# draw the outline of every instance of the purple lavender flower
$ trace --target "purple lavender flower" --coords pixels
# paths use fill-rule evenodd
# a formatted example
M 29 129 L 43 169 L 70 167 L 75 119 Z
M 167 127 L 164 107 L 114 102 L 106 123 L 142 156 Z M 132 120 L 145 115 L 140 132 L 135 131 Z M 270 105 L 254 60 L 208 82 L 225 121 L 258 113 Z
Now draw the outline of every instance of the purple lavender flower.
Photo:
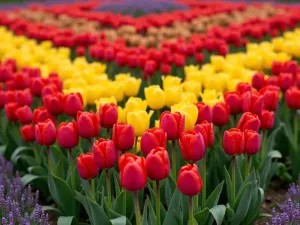
M 2 217 L 1 220 L 1 225 L 13 225 L 17 224 L 24 225 L 30 224 L 41 225 L 48 225 L 48 217 L 42 209 L 42 208 L 38 203 L 39 192 L 37 191 L 33 195 L 32 191 L 31 186 L 23 187 L 20 176 L 16 172 L 16 176 L 13 176 L 13 169 L 12 164 L 8 162 L 0 155 L 0 212 Z M 32 215 L 31 217 L 28 215 Z

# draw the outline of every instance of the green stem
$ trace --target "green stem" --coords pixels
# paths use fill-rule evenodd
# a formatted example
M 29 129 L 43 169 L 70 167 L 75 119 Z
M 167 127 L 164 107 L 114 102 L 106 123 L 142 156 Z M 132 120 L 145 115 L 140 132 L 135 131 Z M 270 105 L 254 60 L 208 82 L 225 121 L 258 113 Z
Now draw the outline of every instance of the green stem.
M 138 145 L 137 146 L 138 141 L 138 137 L 136 137 L 135 140 L 135 152 L 137 155 L 138 151 L 137 147 Z
M 74 169 L 74 163 L 72 155 L 72 151 L 73 150 L 69 149 L 69 155 L 70 171 L 71 181 L 72 189 L 75 190 L 75 184 Z
M 125 217 L 126 215 L 126 191 L 123 187 L 123 193 L 124 191 L 122 202 L 122 213 Z
M 96 200 L 95 184 L 95 179 L 90 179 L 90 186 L 92 194 L 95 200 Z
M 51 158 L 50 146 L 45 147 L 47 148 L 48 162 L 51 174 L 52 172 L 53 174 L 53 166 Z
M 266 146 L 267 142 L 268 130 L 263 130 L 263 136 L 262 145 L 261 152 L 262 158 L 263 160 L 266 154 Z
M 109 139 L 110 139 L 110 129 L 108 127 L 106 130 L 106 138 Z
M 206 156 L 204 153 L 204 156 L 202 160 L 202 179 L 203 183 L 202 192 L 202 210 L 204 209 L 206 201 Z M 197 198 L 198 200 L 198 197 Z M 197 208 L 197 205 L 196 206 Z
M 245 176 L 245 180 L 246 178 L 249 174 L 250 169 L 251 165 L 251 158 L 247 153 L 246 156 L 246 165 Z
M 111 209 L 112 208 L 111 193 L 111 189 L 110 176 L 109 169 L 107 169 L 105 170 L 106 176 L 107 191 L 108 205 L 108 209 Z M 109 214 L 108 212 L 108 216 L 110 219 L 110 213 L 108 210 Z
M 219 135 L 218 133 L 219 137 L 219 145 L 222 146 L 223 133 L 222 130 L 223 127 L 221 126 L 218 127 Z
M 36 161 L 39 166 L 40 164 L 39 155 L 37 150 L 34 144 L 32 144 L 32 147 Z
M 138 193 L 139 192 L 135 192 L 133 193 L 134 197 L 134 205 L 135 211 L 136 221 L 136 225 L 140 225 L 142 224 L 141 221 L 141 216 L 139 204 Z
M 172 171 L 175 182 L 176 180 L 176 174 L 177 176 L 176 171 L 176 153 L 175 146 L 176 142 L 174 141 L 172 141 Z
M 157 225 L 160 225 L 160 190 L 159 181 L 156 181 L 156 211 Z
M 235 199 L 235 188 L 236 184 L 235 173 L 235 165 L 236 167 L 235 162 L 235 156 L 233 156 L 232 159 L 232 206 L 234 205 Z
M 295 110 L 294 113 L 294 137 L 296 149 L 298 148 L 298 121 L 297 114 L 297 110 Z
M 189 197 L 189 225 L 194 225 L 193 210 L 193 197 Z
M 160 120 L 160 110 L 158 110 L 160 109 L 156 110 L 157 115 L 157 119 Z

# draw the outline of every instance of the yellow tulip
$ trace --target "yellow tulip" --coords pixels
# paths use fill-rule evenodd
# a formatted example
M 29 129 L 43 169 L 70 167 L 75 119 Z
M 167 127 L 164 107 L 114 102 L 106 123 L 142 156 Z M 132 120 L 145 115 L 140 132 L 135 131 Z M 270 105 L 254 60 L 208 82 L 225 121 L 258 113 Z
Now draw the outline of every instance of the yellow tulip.
M 210 58 L 211 60 L 211 64 L 215 67 L 216 71 L 222 71 L 225 63 L 225 60 L 223 56 L 216 55 L 212 55 Z
M 244 62 L 246 67 L 252 69 L 259 70 L 263 69 L 262 68 L 263 59 L 261 55 L 260 55 L 256 52 L 250 52 L 252 53 L 247 53 L 246 55 L 245 62 Z
M 179 103 L 171 107 L 171 111 L 172 113 L 177 112 L 179 112 L 185 115 L 185 130 L 193 129 L 194 126 L 197 120 L 198 115 L 198 111 L 197 107 L 193 104 L 189 104 Z
M 196 82 L 203 83 L 204 80 L 207 75 L 207 73 L 202 71 L 199 71 L 195 72 L 187 73 L 185 76 L 185 80 L 188 81 L 192 81 Z
M 241 82 L 243 82 L 239 79 L 230 79 L 228 83 L 227 81 L 227 90 L 230 91 L 235 91 L 236 89 L 237 84 Z
M 203 93 L 200 93 L 200 95 L 202 99 L 203 102 L 211 100 L 219 99 L 222 98 L 223 94 L 220 92 L 218 92 L 214 89 L 205 89 Z
M 275 61 L 285 62 L 291 60 L 292 57 L 284 52 L 281 52 L 277 54 L 275 58 Z
M 108 82 L 107 91 L 109 96 L 114 96 L 116 98 L 117 102 L 119 102 L 123 100 L 124 98 L 124 94 L 121 83 L 116 81 L 114 81 L 109 83 Z
M 181 96 L 181 101 L 179 102 L 183 103 L 187 103 L 185 104 L 190 103 L 194 103 L 198 102 L 198 100 L 195 94 L 191 92 L 183 92 Z
M 214 65 L 207 63 L 209 64 L 204 64 L 201 69 L 202 69 L 202 71 L 207 73 L 212 74 L 216 72 L 216 67 Z
M 102 105 L 109 103 L 113 103 L 117 105 L 117 102 L 115 97 L 113 96 L 105 98 L 101 98 L 99 99 L 94 101 L 94 102 L 96 105 L 96 110 L 99 110 L 101 104 Z
M 197 65 L 188 65 L 184 67 L 184 73 L 187 74 L 193 72 L 199 71 L 199 66 Z
M 127 101 L 125 105 L 125 107 L 129 113 L 130 112 L 136 110 L 146 110 L 147 108 L 147 101 L 137 97 L 130 97 Z
M 122 122 L 126 123 L 127 121 L 127 111 L 126 109 L 119 106 L 118 107 L 118 122 Z
M 156 110 L 163 108 L 165 105 L 166 99 L 164 91 L 161 89 L 159 85 L 153 85 L 149 86 L 144 89 L 146 101 L 147 101 L 148 105 L 151 109 Z
M 115 80 L 118 81 L 122 81 L 126 80 L 131 77 L 129 73 L 119 73 L 121 74 L 118 74 L 115 76 Z
M 172 87 L 176 86 L 179 86 L 181 83 L 181 78 L 174 76 L 162 76 L 163 89 L 166 90 L 164 89 Z
M 95 104 L 95 101 L 99 99 L 107 96 L 106 94 L 106 90 L 107 90 L 104 86 L 96 85 L 91 85 L 86 87 L 87 99 L 87 103 L 91 105 Z
M 201 84 L 200 82 L 190 81 L 186 81 L 182 84 L 183 86 L 183 88 L 185 92 L 189 92 L 194 93 L 197 98 L 198 98 L 199 94 L 201 91 Z
M 155 120 L 155 128 L 159 128 L 160 126 L 160 120 Z
M 165 94 L 165 98 L 166 106 L 170 108 L 171 106 L 180 102 L 181 100 L 182 90 L 182 86 L 176 86 L 178 87 L 174 87 L 168 88 L 164 90 Z
M 150 111 L 149 114 L 144 110 L 134 110 L 136 111 L 128 112 L 127 117 L 127 123 L 132 125 L 134 128 L 136 137 L 141 136 L 148 128 L 149 130 L 150 123 L 150 119 L 153 113 L 153 111 Z
M 142 80 L 141 79 L 137 79 L 133 77 L 130 77 L 121 82 L 123 86 L 122 86 L 125 96 L 131 97 L 129 96 L 137 96 L 139 92 Z
M 93 71 L 97 74 L 101 74 L 105 73 L 107 66 L 108 65 L 97 62 L 94 62 L 90 64 L 89 65 L 95 70 Z

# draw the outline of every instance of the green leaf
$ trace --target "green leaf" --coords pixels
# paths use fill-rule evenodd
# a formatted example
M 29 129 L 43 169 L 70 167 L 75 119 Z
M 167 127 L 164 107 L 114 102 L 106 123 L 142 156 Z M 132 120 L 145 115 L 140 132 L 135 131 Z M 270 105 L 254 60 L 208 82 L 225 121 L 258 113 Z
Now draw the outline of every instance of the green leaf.
M 62 156 L 59 160 L 55 169 L 55 175 L 60 178 L 63 179 L 65 179 L 65 174 L 66 168 L 65 170 L 64 163 L 65 163 L 63 159 L 63 158 Z
M 232 209 L 227 207 L 226 210 L 226 215 L 227 221 L 229 221 L 234 217 L 235 213 Z
M 284 123 L 283 128 L 284 128 L 284 132 L 290 143 L 293 148 L 294 149 L 298 148 L 297 147 L 294 140 L 294 137 L 292 129 L 290 125 L 290 123 L 286 122 L 288 123 Z
M 120 216 L 120 217 L 110 220 L 110 224 L 113 225 L 126 225 L 126 217 L 124 216 Z
M 28 167 L 28 169 L 27 169 L 29 173 L 37 175 L 47 175 L 47 172 L 44 167 L 38 166 L 31 166 L 33 167 Z
M 61 214 L 61 211 L 59 209 L 52 206 L 42 206 L 42 210 L 46 212 L 50 211 L 55 212 L 59 214 Z
M 74 216 L 60 216 L 58 219 L 57 225 L 71 225 L 73 224 L 75 220 Z
M 224 183 L 224 181 L 222 181 L 211 194 L 207 200 L 205 206 L 206 207 L 211 208 L 213 207 L 218 203 L 220 195 L 221 194 Z
M 149 201 L 148 198 L 145 202 L 142 216 L 142 225 L 148 225 L 148 207 Z
M 209 208 L 204 208 L 203 210 L 194 214 L 194 218 L 197 222 L 199 224 L 205 224 L 206 219 L 207 220 L 209 213 Z
M 41 176 L 29 174 L 27 174 L 22 177 L 22 182 L 24 186 L 31 183 L 36 180 L 38 179 L 42 179 L 47 180 L 47 177 L 45 176 Z
M 228 201 L 232 204 L 233 204 L 232 195 L 232 185 L 231 178 L 227 170 L 226 166 L 224 166 L 225 176 L 225 180 L 227 193 Z
M 180 210 L 182 210 L 182 206 L 181 195 L 178 189 L 176 189 L 173 195 L 169 206 L 167 211 L 166 216 L 164 220 L 163 225 L 170 225 L 170 224 L 174 225 L 178 225 L 178 218 L 175 217 L 178 217 L 180 213 L 181 214 Z
M 126 221 L 126 225 L 132 225 L 128 218 L 122 215 L 121 215 L 110 209 L 109 211 L 112 219 L 116 219 L 121 217 L 125 217 Z
M 22 153 L 24 153 L 28 151 L 32 151 L 30 150 L 32 149 L 27 146 L 21 146 L 19 147 L 14 150 L 12 156 L 11 154 L 11 159 L 10 159 L 12 163 L 16 164 L 17 162 L 17 157 Z
M 121 192 L 119 184 L 119 174 L 114 168 L 113 171 L 113 175 L 115 187 L 116 196 L 118 196 Z
M 249 208 L 246 219 L 246 224 L 253 224 L 256 219 L 258 218 L 260 210 L 260 205 L 262 204 L 264 197 L 264 191 L 263 189 L 256 186 L 256 187 L 253 191 L 251 202 Z
M 0 155 L 5 155 L 5 154 L 7 147 L 6 145 L 1 145 L 0 148 Z
M 172 178 L 170 174 L 166 180 L 164 187 L 166 188 L 164 188 L 165 194 L 165 198 L 167 205 L 168 206 L 169 206 L 172 196 L 176 188 L 176 183 L 173 178 Z
M 14 165 L 15 164 L 17 164 L 19 160 L 21 160 L 25 162 L 26 162 L 27 165 L 32 166 L 38 165 L 37 164 L 36 159 L 34 157 L 26 155 L 18 155 L 15 159 Z
M 282 158 L 282 154 L 277 150 L 273 150 L 269 152 L 268 155 L 270 157 L 273 159 L 274 158 Z
M 252 187 L 252 183 L 248 182 L 250 183 L 248 183 L 241 188 L 238 193 L 235 200 L 234 207 L 232 207 L 236 210 L 238 205 L 239 205 L 241 199 L 243 195 L 245 190 L 248 188 L 250 187 L 248 186 Z
M 121 215 L 123 215 L 123 204 L 125 205 L 126 211 L 126 215 L 128 218 L 132 214 L 134 210 L 134 206 L 133 202 L 132 193 L 126 191 L 122 191 L 118 197 L 117 195 L 117 197 L 113 204 L 113 210 L 117 213 Z M 124 196 L 125 194 L 125 198 Z
M 226 209 L 227 208 L 223 205 L 217 205 L 215 206 L 211 209 L 209 210 L 210 212 L 213 216 L 215 220 L 217 225 L 221 225 L 225 215 Z
M 60 208 L 63 214 L 67 216 L 76 216 L 76 200 L 74 194 L 74 192 L 66 182 L 62 179 L 58 177 L 53 174 L 49 174 L 48 177 L 48 184 L 49 190 L 53 199 L 55 202 Z
M 280 124 L 276 127 L 269 136 L 267 140 L 266 146 L 266 150 L 269 151 L 274 149 L 275 144 L 276 140 L 275 142 L 276 139 L 275 139 L 279 131 L 284 127 L 284 123 L 280 122 Z

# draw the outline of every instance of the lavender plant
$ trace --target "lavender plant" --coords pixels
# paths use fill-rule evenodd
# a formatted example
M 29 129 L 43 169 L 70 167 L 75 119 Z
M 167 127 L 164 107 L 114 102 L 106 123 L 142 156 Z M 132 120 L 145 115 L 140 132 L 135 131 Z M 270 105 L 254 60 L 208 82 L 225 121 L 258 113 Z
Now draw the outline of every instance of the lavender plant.
M 275 208 L 273 208 L 272 215 L 273 215 L 271 223 L 273 225 L 296 225 L 300 224 L 300 177 L 299 180 L 298 184 L 292 184 L 288 190 L 287 195 L 287 199 L 284 203 L 279 205 L 279 210 L 281 210 L 277 212 Z M 269 225 L 269 223 L 266 224 Z
M 38 203 L 39 193 L 38 189 L 34 194 L 32 191 L 31 186 L 23 187 L 21 180 L 21 178 L 17 172 L 15 177 L 13 174 L 13 167 L 11 163 L 6 161 L 1 155 L 0 157 L 0 214 L 1 218 L 0 225 L 48 225 L 48 215 L 43 211 L 41 206 Z

